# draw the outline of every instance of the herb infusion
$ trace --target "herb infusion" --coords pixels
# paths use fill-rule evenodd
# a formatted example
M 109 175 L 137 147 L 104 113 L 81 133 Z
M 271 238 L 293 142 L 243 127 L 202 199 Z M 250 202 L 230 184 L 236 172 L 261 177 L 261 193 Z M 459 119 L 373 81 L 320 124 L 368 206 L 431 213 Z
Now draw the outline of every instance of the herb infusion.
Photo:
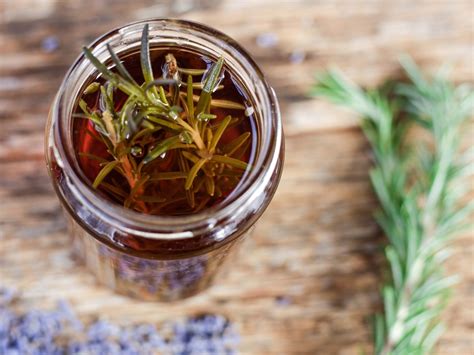
M 180 51 L 161 52 L 162 76 L 155 80 L 150 52 L 148 25 L 144 25 L 142 35 L 140 55 L 121 58 L 107 45 L 114 66 L 113 70 L 96 58 L 88 48 L 83 49 L 85 55 L 102 75 L 87 86 L 79 100 L 75 131 L 81 167 L 92 182 L 92 186 L 104 193 L 112 200 L 137 211 L 149 214 L 175 215 L 194 213 L 221 201 L 232 192 L 248 169 L 252 142 L 252 111 L 232 77 L 223 71 L 224 61 L 222 57 L 212 64 L 204 62 L 195 53 Z M 189 68 L 180 67 L 181 63 L 189 64 Z

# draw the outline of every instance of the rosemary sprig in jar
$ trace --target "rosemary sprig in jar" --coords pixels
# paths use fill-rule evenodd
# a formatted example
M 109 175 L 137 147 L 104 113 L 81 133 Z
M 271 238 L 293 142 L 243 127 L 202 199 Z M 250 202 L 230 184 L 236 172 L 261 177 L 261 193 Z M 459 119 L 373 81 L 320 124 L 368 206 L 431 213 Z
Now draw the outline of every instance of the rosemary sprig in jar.
M 250 144 L 250 132 L 245 132 L 230 142 L 223 143 L 222 137 L 228 128 L 240 119 L 229 115 L 218 120 L 213 108 L 219 108 L 244 111 L 246 107 L 240 103 L 227 100 L 216 100 L 212 98 L 214 92 L 224 87 L 220 83 L 223 77 L 224 58 L 219 58 L 208 70 L 179 67 L 176 59 L 171 53 L 167 54 L 162 76 L 155 80 L 150 58 L 149 27 L 145 25 L 142 33 L 140 61 L 144 82 L 140 83 L 130 74 L 111 47 L 107 47 L 115 69 L 110 69 L 95 56 L 90 49 L 83 47 L 84 54 L 97 69 L 105 82 L 94 82 L 85 89 L 84 96 L 99 92 L 100 109 L 90 108 L 82 97 L 78 103 L 84 114 L 77 115 L 92 121 L 101 141 L 107 148 L 109 159 L 85 153 L 79 153 L 87 158 L 99 161 L 101 168 L 92 184 L 94 188 L 102 188 L 123 202 L 124 206 L 146 213 L 159 213 L 160 209 L 183 198 L 179 196 L 172 197 L 160 195 L 159 186 L 160 182 L 173 180 L 184 187 L 186 201 L 194 213 L 203 208 L 210 197 L 222 195 L 229 187 L 229 181 L 237 181 L 249 167 L 247 162 L 241 159 L 242 153 Z M 154 166 L 156 161 L 172 151 L 178 167 L 178 171 L 161 171 Z M 113 172 L 120 174 L 127 182 L 127 187 L 109 183 L 105 180 Z M 118 105 L 114 100 L 114 95 L 119 90 L 126 95 L 125 103 Z M 195 193 L 204 189 L 209 197 L 196 204 Z M 195 81 L 195 76 L 202 76 L 202 80 Z M 201 92 L 196 96 L 195 91 Z
M 442 331 L 440 316 L 456 278 L 443 276 L 443 263 L 449 254 L 448 248 L 452 235 L 467 226 L 466 219 L 474 210 L 474 203 L 465 204 L 463 199 L 469 186 L 465 179 L 467 174 L 472 174 L 472 165 L 460 148 L 463 127 L 472 113 L 474 105 L 474 93 L 468 85 L 453 86 L 441 76 L 435 77 L 433 81 L 427 81 L 409 58 L 404 58 L 401 62 L 412 83 L 400 83 L 387 92 L 380 90 L 364 91 L 345 78 L 337 71 L 329 71 L 319 76 L 313 94 L 353 110 L 362 116 L 362 128 L 373 149 L 375 160 L 375 166 L 370 175 L 373 187 L 382 208 L 375 216 L 390 241 L 385 251 L 391 272 L 391 279 L 383 288 L 384 315 L 376 315 L 374 331 L 374 349 L 376 354 L 422 354 L 429 353 Z M 415 143 L 406 140 L 406 132 L 409 124 L 415 124 L 425 129 L 431 138 L 429 143 L 420 140 Z

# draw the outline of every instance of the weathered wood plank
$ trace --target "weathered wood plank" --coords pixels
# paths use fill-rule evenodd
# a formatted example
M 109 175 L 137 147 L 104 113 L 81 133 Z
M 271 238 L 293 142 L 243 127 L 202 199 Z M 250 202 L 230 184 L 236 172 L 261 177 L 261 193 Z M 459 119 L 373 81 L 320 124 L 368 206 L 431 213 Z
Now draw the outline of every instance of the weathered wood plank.
M 383 266 L 380 250 L 383 238 L 371 215 L 376 203 L 369 184 L 370 152 L 353 115 L 306 96 L 316 71 L 331 65 L 339 66 L 358 83 L 373 86 L 400 73 L 396 58 L 400 53 L 409 52 L 429 71 L 435 71 L 444 61 L 453 65 L 452 79 L 456 81 L 473 81 L 472 54 L 472 1 L 318 1 L 196 1 L 147 1 L 2 1 L 0 5 L 0 179 L 0 283 L 22 288 L 29 303 L 49 308 L 59 298 L 67 298 L 84 319 L 100 315 L 121 323 L 140 321 L 158 322 L 204 311 L 227 314 L 241 329 L 243 354 L 356 354 L 360 348 L 369 349 L 370 337 L 368 318 L 379 306 L 378 292 Z M 210 24 L 234 37 L 248 49 L 262 67 L 280 97 L 287 139 L 286 165 L 281 185 L 272 204 L 256 228 L 253 237 L 248 239 L 226 279 L 204 294 L 184 302 L 167 305 L 143 303 L 117 296 L 95 285 L 94 279 L 69 257 L 65 226 L 58 203 L 51 188 L 43 163 L 43 128 L 51 100 L 68 66 L 78 54 L 81 46 L 109 29 L 126 22 L 151 16 L 178 16 Z M 456 257 L 449 262 L 448 271 L 463 276 L 445 319 L 449 326 L 438 347 L 438 353 L 469 354 L 473 348 L 474 310 L 472 306 L 474 278 L 472 264 L 474 237 L 471 232 L 455 244 Z

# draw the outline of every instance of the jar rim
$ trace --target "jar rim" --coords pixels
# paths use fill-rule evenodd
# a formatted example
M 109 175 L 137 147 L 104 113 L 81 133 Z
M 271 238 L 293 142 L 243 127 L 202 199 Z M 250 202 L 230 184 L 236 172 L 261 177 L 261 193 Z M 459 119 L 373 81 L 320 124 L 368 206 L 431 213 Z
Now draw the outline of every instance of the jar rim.
M 182 216 L 147 215 L 110 202 L 91 188 L 90 184 L 83 180 L 76 170 L 74 162 L 75 156 L 65 147 L 62 139 L 57 139 L 59 155 L 63 157 L 62 162 L 66 166 L 67 175 L 75 189 L 76 197 L 84 204 L 88 204 L 97 208 L 96 213 L 125 232 L 147 238 L 163 240 L 189 238 L 196 235 L 190 231 L 199 228 L 211 229 L 221 220 L 237 217 L 240 210 L 265 191 L 265 185 L 269 182 L 278 163 L 282 141 L 282 131 L 280 113 L 277 100 L 274 91 L 269 85 L 259 67 L 247 52 L 234 40 L 224 33 L 197 22 L 177 19 L 148 19 L 130 23 L 116 28 L 99 37 L 90 44 L 89 48 L 94 52 L 97 48 L 116 36 L 126 36 L 128 30 L 148 23 L 150 27 L 150 33 L 157 27 L 163 26 L 170 30 L 191 29 L 195 35 L 205 35 L 208 42 L 211 37 L 233 56 L 237 56 L 255 79 L 254 84 L 259 86 L 264 95 L 267 114 L 260 119 L 269 121 L 264 132 L 259 133 L 266 136 L 267 142 L 257 154 L 254 165 L 246 178 L 241 190 L 236 186 L 235 197 L 231 199 L 225 199 L 216 205 L 205 209 L 199 212 Z M 62 135 L 67 134 L 68 128 L 64 126 L 70 114 L 67 110 L 60 110 L 58 106 L 64 108 L 67 99 L 76 101 L 77 97 L 66 98 L 66 88 L 75 70 L 87 60 L 82 53 L 75 61 L 67 73 L 57 95 L 55 107 L 58 116 L 55 134 Z M 83 81 L 72 85 L 84 85 Z

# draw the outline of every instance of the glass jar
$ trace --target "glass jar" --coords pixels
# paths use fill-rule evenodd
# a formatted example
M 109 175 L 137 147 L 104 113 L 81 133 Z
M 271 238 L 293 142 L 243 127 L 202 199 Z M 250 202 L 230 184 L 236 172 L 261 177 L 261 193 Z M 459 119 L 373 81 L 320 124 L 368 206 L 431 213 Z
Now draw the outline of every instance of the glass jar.
M 279 182 L 284 158 L 284 145 L 280 114 L 275 93 L 265 80 L 263 74 L 245 50 L 233 40 L 222 33 L 200 24 L 181 20 L 156 19 L 129 24 L 105 34 L 90 45 L 94 55 L 104 62 L 110 58 L 106 47 L 108 43 L 118 55 L 140 48 L 141 32 L 145 23 L 150 25 L 150 47 L 171 46 L 183 47 L 203 53 L 213 58 L 224 56 L 226 68 L 247 92 L 253 106 L 257 129 L 255 156 L 251 171 L 230 196 L 219 204 L 192 215 L 180 216 L 159 216 L 142 214 L 112 203 L 95 192 L 79 167 L 73 144 L 73 110 L 86 82 L 97 73 L 95 68 L 83 55 L 79 56 L 67 73 L 52 105 L 46 129 L 46 160 L 54 187 L 67 217 L 74 250 L 101 283 L 120 293 L 147 300 L 171 301 L 194 295 L 209 286 L 223 268 L 225 262 L 252 228 L 270 202 Z

